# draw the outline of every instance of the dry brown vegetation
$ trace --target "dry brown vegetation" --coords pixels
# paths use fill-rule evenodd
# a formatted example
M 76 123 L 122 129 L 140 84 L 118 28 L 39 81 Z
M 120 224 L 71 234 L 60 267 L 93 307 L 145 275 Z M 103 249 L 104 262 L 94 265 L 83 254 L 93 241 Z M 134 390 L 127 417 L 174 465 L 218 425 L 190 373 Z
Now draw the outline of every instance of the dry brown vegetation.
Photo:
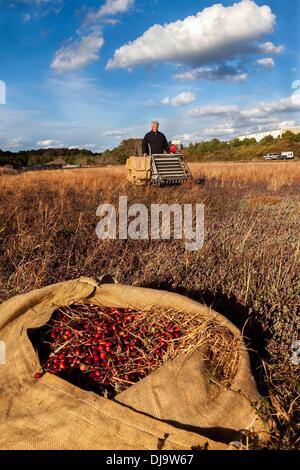
M 277 448 L 299 448 L 300 386 L 299 366 L 293 365 L 291 359 L 291 343 L 299 338 L 299 264 L 300 164 L 295 162 L 239 164 L 228 163 L 208 164 L 192 164 L 194 176 L 206 176 L 205 186 L 189 185 L 163 188 L 130 186 L 126 181 L 124 167 L 62 171 L 0 176 L 0 302 L 16 294 L 59 281 L 74 278 L 82 275 L 97 277 L 104 273 L 111 273 L 119 282 L 177 291 L 209 305 L 226 316 L 244 331 L 250 349 L 253 369 L 260 391 L 264 397 L 265 410 L 276 419 L 277 428 L 273 435 L 273 446 Z M 119 195 L 128 195 L 128 203 L 139 202 L 148 206 L 152 203 L 205 203 L 205 245 L 200 251 L 186 253 L 183 241 L 99 241 L 94 230 L 97 224 L 96 209 L 100 202 L 110 202 L 117 204 Z
M 221 185 L 226 185 L 230 184 L 231 186 L 240 187 L 247 183 L 257 184 L 262 183 L 266 186 L 266 190 L 275 191 L 284 187 L 290 186 L 300 181 L 300 163 L 296 162 L 281 162 L 274 162 L 270 163 L 266 162 L 234 163 L 230 162 L 226 163 L 193 163 L 189 164 L 195 176 L 203 176 L 209 179 L 217 178 Z

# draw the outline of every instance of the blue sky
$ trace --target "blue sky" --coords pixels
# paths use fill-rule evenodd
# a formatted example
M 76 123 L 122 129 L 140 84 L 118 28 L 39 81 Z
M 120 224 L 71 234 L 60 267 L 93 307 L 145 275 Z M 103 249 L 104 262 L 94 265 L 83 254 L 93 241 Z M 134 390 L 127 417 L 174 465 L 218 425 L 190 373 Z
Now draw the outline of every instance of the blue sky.
M 300 0 L 224 0 L 219 3 L 209 0 L 171 1 L 155 0 L 0 0 L 0 148 L 14 151 L 51 146 L 84 147 L 98 152 L 115 146 L 122 140 L 131 137 L 142 137 L 148 129 L 150 120 L 158 119 L 168 139 L 181 138 L 185 143 L 213 138 L 229 139 L 245 133 L 300 124 L 300 35 L 298 26 L 300 17 Z M 6 88 L 6 100 L 4 94 L 4 83 Z

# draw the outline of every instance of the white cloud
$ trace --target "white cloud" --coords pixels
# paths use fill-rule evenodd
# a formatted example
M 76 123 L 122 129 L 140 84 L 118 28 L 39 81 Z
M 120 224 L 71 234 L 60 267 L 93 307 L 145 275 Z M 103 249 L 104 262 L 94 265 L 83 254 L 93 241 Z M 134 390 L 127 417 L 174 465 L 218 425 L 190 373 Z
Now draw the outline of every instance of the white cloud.
M 18 3 L 36 6 L 40 6 L 50 4 L 56 4 L 63 3 L 63 0 L 14 0 L 16 1 L 12 2 L 12 6 L 14 6 Z
M 92 150 L 96 148 L 97 146 L 97 144 L 82 144 L 78 145 L 74 145 L 68 146 L 68 149 L 71 150 L 81 149 Z
M 264 53 L 269 53 L 269 54 L 273 53 L 274 54 L 278 54 L 282 53 L 285 49 L 284 45 L 276 46 L 271 42 L 266 42 L 262 44 L 259 44 L 258 48 Z
M 51 3 L 60 3 L 63 1 L 61 0 L 18 0 L 19 3 L 36 4 Z
M 189 133 L 185 133 L 174 136 L 185 143 L 193 142 L 197 142 L 207 140 L 214 138 L 232 138 L 237 133 L 237 129 L 231 125 L 224 123 L 224 124 L 212 126 L 211 127 Z
M 200 106 L 193 109 L 189 110 L 188 115 L 195 118 L 205 116 L 211 116 L 226 115 L 234 118 L 238 117 L 258 119 L 270 116 L 275 113 L 279 113 L 300 112 L 300 94 L 293 94 L 292 96 L 280 99 L 279 101 L 263 102 L 254 107 L 248 107 L 240 108 L 235 105 L 218 105 Z
M 205 136 L 210 136 L 218 137 L 231 136 L 235 134 L 236 134 L 236 128 L 234 127 L 225 127 L 219 126 L 221 127 L 216 127 L 212 128 L 204 129 L 203 134 Z
M 161 104 L 165 105 L 169 105 L 171 101 L 169 97 L 166 97 L 161 100 Z
M 125 130 L 121 129 L 117 129 L 115 130 L 111 130 L 103 132 L 103 136 L 108 137 L 114 137 L 119 138 L 126 135 L 128 133 Z
M 22 15 L 22 19 L 24 23 L 26 23 L 30 21 L 32 17 L 31 16 L 29 13 L 25 13 L 23 14 Z
M 172 98 L 166 97 L 160 102 L 164 105 L 167 105 L 178 106 L 190 104 L 196 100 L 196 96 L 195 93 L 189 91 L 185 91 Z
M 201 67 L 193 69 L 188 70 L 183 72 L 179 72 L 174 75 L 175 80 L 188 81 L 193 81 L 202 79 L 213 80 L 221 80 L 227 82 L 242 82 L 246 80 L 249 75 L 247 71 L 241 68 L 228 65 L 229 64 L 225 64 L 214 67 Z
M 291 88 L 296 90 L 296 89 L 300 88 L 300 80 L 297 80 L 293 81 L 293 82 L 291 86 Z
M 6 83 L 2 80 L 0 80 L 0 105 L 2 104 L 6 104 Z
M 237 133 L 236 132 L 236 127 L 230 126 L 230 125 L 227 127 L 223 124 L 219 125 L 217 125 L 213 127 L 207 128 L 203 130 L 202 135 L 209 138 L 216 137 L 220 138 L 226 136 L 232 136 Z
M 294 120 L 290 120 L 288 121 L 283 121 L 279 123 L 281 125 L 278 127 L 282 128 L 291 127 L 295 127 L 297 126 L 297 122 Z
M 21 138 L 10 138 L 12 139 L 7 139 L 6 144 L 7 147 L 13 150 L 16 150 L 23 146 L 23 142 Z
M 274 58 L 261 58 L 263 59 L 258 59 L 256 62 L 257 64 L 262 66 L 268 69 L 271 69 L 275 67 L 275 63 L 273 59 Z
M 141 64 L 165 62 L 189 64 L 194 67 L 207 64 L 211 64 L 230 59 L 255 51 L 260 51 L 272 46 L 258 45 L 257 41 L 263 36 L 273 31 L 276 19 L 269 6 L 258 6 L 253 0 L 243 0 L 228 7 L 221 4 L 216 4 L 182 20 L 163 25 L 155 24 L 136 40 L 129 43 L 116 50 L 113 58 L 107 62 L 107 69 L 120 68 L 130 68 Z M 275 53 L 277 47 L 273 46 Z
M 62 145 L 60 141 L 53 139 L 48 139 L 46 140 L 41 140 L 36 143 L 37 146 L 48 148 L 46 147 L 56 147 Z
M 238 112 L 239 108 L 235 105 L 210 105 L 206 106 L 200 106 L 189 111 L 188 114 L 193 117 L 201 117 L 206 115 L 215 116 L 230 114 Z
M 190 70 L 183 72 L 179 72 L 173 75 L 175 76 L 173 76 L 176 80 L 189 81 L 194 81 L 200 78 L 202 78 L 201 75 L 201 70 L 203 69 L 193 69 L 195 70 Z M 199 73 L 200 70 L 200 75 Z
M 202 139 L 202 133 L 198 131 L 194 131 L 196 132 L 189 133 L 185 133 L 176 135 L 175 138 L 180 140 L 185 143 L 188 142 L 194 142 L 198 140 L 198 141 Z
M 105 16 L 112 16 L 120 13 L 124 13 L 128 11 L 134 5 L 134 0 L 106 0 L 104 4 L 96 11 L 90 11 L 86 17 L 85 22 L 94 22 L 101 18 Z
M 300 94 L 294 93 L 293 95 L 277 100 L 266 102 L 261 102 L 253 106 L 242 106 L 223 104 L 225 105 L 218 104 L 207 106 L 199 106 L 189 111 L 186 118 L 191 117 L 189 124 L 190 131 L 183 135 L 185 140 L 189 142 L 193 142 L 201 140 L 207 140 L 214 137 L 229 139 L 236 135 L 242 135 L 251 133 L 262 132 L 280 128 L 299 125 L 300 111 Z M 199 127 L 205 121 L 205 129 L 199 129 Z M 196 126 L 196 130 L 192 129 Z
M 99 60 L 99 54 L 100 50 L 104 44 L 104 40 L 101 25 L 106 24 L 115 25 L 119 20 L 112 18 L 104 18 L 107 16 L 111 16 L 128 11 L 134 5 L 134 0 L 107 0 L 97 11 L 91 9 L 86 15 L 81 26 L 77 32 L 75 38 L 70 38 L 65 45 L 60 48 L 55 54 L 54 58 L 51 64 L 51 68 L 59 72 L 65 72 L 83 68 L 91 63 Z M 101 20 L 100 25 L 94 25 Z
M 104 19 L 103 22 L 106 24 L 115 25 L 121 22 L 120 21 L 120 20 L 113 18 L 106 18 L 108 19 Z
M 61 12 L 63 0 L 15 0 L 12 2 L 10 2 L 10 6 L 13 7 L 17 6 L 18 4 L 25 5 L 29 9 L 30 7 L 30 13 L 26 12 L 22 13 L 21 17 L 24 23 L 26 23 L 32 20 L 36 20 L 42 17 L 45 17 L 52 13 L 57 15 Z
M 256 117 L 272 115 L 272 113 L 287 113 L 295 111 L 300 111 L 300 94 L 295 94 L 289 97 L 280 99 L 281 100 L 270 102 L 262 102 L 256 107 L 245 108 L 241 110 L 241 115 L 245 117 L 251 118 L 252 117 L 256 118 Z
M 210 116 L 208 115 L 205 121 L 205 127 L 200 130 L 198 125 L 196 130 L 185 133 L 177 134 L 174 138 L 180 139 L 186 143 L 193 142 L 206 141 L 215 138 L 226 140 L 230 140 L 237 136 L 242 135 L 273 130 L 288 127 L 294 127 L 298 124 L 296 120 L 287 120 L 283 121 L 278 115 L 270 115 L 263 118 L 247 118 L 242 116 L 238 113 L 233 113 L 226 116 Z M 192 122 L 189 124 L 192 129 Z
M 57 51 L 51 64 L 51 68 L 59 72 L 63 72 L 70 71 L 82 68 L 91 63 L 99 60 L 99 52 L 104 43 L 104 40 L 102 36 L 102 32 L 97 28 L 90 33 L 86 35 L 79 33 L 79 37 L 75 41 L 71 40 L 64 46 Z
M 152 100 L 150 99 L 148 100 L 144 103 L 145 105 L 150 107 L 155 106 L 155 102 Z
M 55 148 L 73 146 L 86 148 L 88 143 L 95 144 L 94 151 L 99 151 L 103 144 L 106 148 L 115 147 L 117 140 L 113 137 L 103 137 L 103 132 L 109 129 L 115 118 L 115 112 L 106 104 L 112 101 L 106 101 L 106 95 L 102 95 L 98 87 L 93 86 L 94 81 L 87 81 L 86 86 L 90 83 L 91 88 L 86 91 L 83 86 L 77 89 L 73 87 L 69 77 L 62 77 L 56 78 L 53 87 L 53 102 L 61 118 L 52 118 L 46 111 L 12 110 L 0 105 L 0 149 L 10 151 L 9 144 L 17 144 L 11 140 L 17 137 L 24 142 L 19 149 L 45 148 L 50 147 Z M 143 121 L 142 112 L 137 125 L 129 128 L 123 128 L 129 137 L 143 136 L 148 126 L 148 120 Z M 58 89 L 57 82 L 65 81 L 65 86 Z M 110 128 L 121 130 L 117 125 Z M 51 89 L 47 87 L 47 93 L 51 93 Z M 68 92 L 68 81 L 71 88 Z M 132 120 L 132 116 L 128 116 L 128 120 Z M 43 148 L 40 144 L 44 144 Z

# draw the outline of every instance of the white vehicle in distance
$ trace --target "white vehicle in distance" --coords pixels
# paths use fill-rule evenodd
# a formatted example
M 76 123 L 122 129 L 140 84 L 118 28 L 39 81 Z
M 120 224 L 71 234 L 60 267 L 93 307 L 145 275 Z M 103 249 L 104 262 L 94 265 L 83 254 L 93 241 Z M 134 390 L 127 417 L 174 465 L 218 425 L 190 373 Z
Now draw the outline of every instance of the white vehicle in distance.
M 279 153 L 268 153 L 265 157 L 264 155 L 264 160 L 279 160 L 281 156 L 281 154 Z
M 281 154 L 281 158 L 286 160 L 293 159 L 294 159 L 294 153 L 291 151 L 285 151 L 287 152 L 282 152 Z

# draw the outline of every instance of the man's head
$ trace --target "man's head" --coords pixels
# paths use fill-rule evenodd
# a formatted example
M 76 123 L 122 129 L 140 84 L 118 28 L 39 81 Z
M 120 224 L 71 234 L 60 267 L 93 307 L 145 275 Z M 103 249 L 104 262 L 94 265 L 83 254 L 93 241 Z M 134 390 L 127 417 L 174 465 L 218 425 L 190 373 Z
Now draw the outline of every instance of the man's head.
M 155 120 L 154 119 L 151 123 L 151 128 L 153 132 L 157 132 L 159 128 L 159 122 Z

